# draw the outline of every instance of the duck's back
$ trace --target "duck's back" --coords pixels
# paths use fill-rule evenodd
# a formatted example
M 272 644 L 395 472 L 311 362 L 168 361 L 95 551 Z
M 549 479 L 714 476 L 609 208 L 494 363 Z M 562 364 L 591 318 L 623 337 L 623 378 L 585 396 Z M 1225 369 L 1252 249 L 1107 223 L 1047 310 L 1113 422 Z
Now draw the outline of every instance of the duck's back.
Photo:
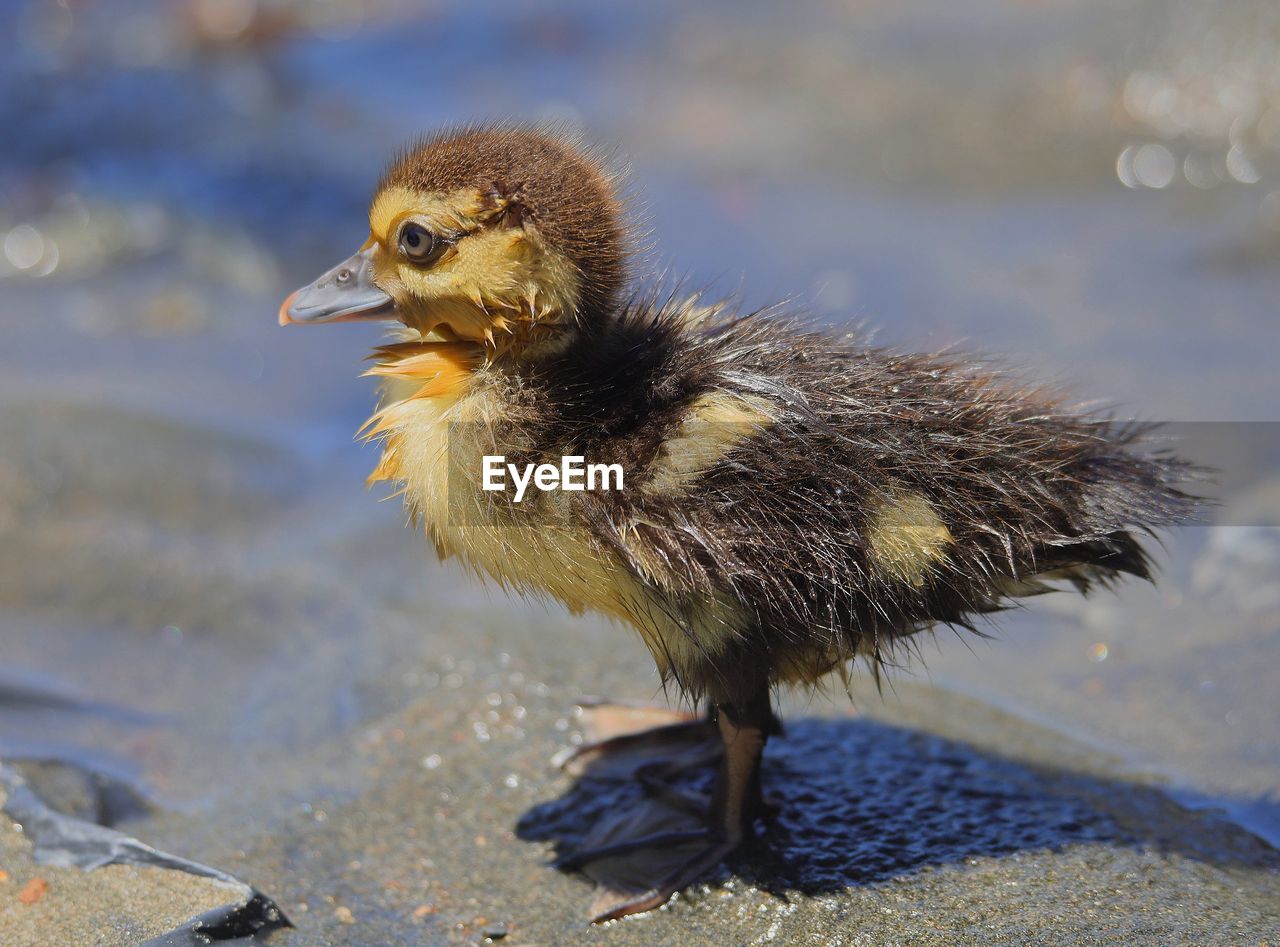
M 1195 501 L 1175 486 L 1188 475 L 1184 464 L 1148 449 L 1144 428 L 1076 414 L 1048 394 L 1014 385 L 1001 374 L 957 357 L 904 355 L 818 334 L 762 316 L 701 326 L 673 306 L 635 306 L 616 326 L 552 362 L 534 384 L 544 394 L 543 443 L 623 465 L 628 475 L 624 491 L 582 494 L 578 514 L 599 544 L 660 595 L 666 659 L 659 662 L 686 690 L 726 692 L 748 664 L 771 680 L 813 681 L 860 653 L 877 662 L 890 655 L 893 642 L 934 623 L 964 624 L 1060 578 L 1083 590 L 1126 573 L 1146 577 L 1149 565 L 1137 536 L 1188 518 Z

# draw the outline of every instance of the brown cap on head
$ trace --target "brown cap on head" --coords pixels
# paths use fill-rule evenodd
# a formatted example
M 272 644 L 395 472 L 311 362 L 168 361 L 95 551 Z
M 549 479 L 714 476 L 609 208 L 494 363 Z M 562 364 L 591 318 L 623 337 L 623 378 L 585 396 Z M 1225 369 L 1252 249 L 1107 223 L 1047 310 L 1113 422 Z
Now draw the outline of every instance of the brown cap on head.
M 530 224 L 580 271 L 579 312 L 599 313 L 610 309 L 617 301 L 625 280 L 626 243 L 622 221 L 622 206 L 615 191 L 615 180 L 602 161 L 569 136 L 529 126 L 499 125 L 447 131 L 429 137 L 400 156 L 382 178 L 378 191 L 399 187 L 421 192 L 447 193 L 470 189 L 506 208 L 503 213 L 510 226 Z

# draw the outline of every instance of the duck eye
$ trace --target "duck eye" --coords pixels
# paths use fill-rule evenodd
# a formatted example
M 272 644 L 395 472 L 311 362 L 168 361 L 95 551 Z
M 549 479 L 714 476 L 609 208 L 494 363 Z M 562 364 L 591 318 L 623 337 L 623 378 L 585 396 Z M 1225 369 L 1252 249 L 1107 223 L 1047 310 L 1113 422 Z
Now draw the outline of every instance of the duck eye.
M 442 242 L 437 239 L 433 233 L 418 223 L 409 222 L 401 229 L 399 237 L 399 249 L 409 261 L 419 265 L 430 261 L 443 246 Z

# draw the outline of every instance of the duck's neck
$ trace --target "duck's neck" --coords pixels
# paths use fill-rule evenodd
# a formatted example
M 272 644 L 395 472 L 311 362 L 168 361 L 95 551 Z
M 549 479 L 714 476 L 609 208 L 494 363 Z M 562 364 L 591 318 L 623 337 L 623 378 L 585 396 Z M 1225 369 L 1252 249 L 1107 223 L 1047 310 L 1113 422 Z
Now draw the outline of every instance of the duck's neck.
M 521 375 L 538 373 L 551 364 L 563 361 L 566 354 L 583 346 L 590 337 L 596 336 L 617 319 L 610 311 L 580 311 L 567 316 L 556 313 L 534 320 L 508 321 L 499 330 L 488 334 L 482 343 L 485 363 L 511 373 Z

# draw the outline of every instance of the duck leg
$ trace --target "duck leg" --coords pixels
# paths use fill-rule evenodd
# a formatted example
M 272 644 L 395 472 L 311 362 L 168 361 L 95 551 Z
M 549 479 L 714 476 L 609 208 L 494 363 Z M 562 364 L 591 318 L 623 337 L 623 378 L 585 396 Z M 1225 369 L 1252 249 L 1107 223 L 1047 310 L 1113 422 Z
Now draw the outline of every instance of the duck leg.
M 658 794 L 633 811 L 618 814 L 590 838 L 588 846 L 563 857 L 557 864 L 563 868 L 581 868 L 601 886 L 592 911 L 595 923 L 656 909 L 680 890 L 702 877 L 742 843 L 761 809 L 759 766 L 764 745 L 775 724 L 766 690 L 763 696 L 744 705 L 719 704 L 714 707 L 714 726 L 719 745 L 719 765 L 715 787 L 709 801 L 694 815 L 688 806 L 675 803 Z

